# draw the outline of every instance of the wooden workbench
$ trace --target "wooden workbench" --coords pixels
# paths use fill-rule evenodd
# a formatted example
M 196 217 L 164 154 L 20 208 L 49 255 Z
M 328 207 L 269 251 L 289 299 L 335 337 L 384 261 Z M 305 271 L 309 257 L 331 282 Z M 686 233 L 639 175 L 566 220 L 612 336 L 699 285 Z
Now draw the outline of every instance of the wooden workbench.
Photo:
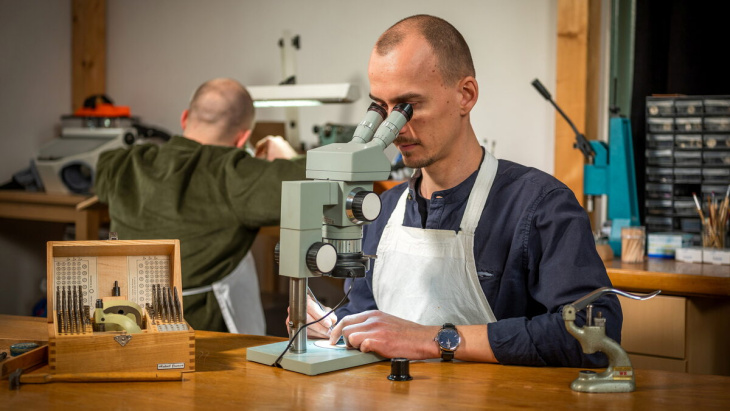
M 0 218 L 5 218 L 52 222 L 71 223 L 75 224 L 76 232 L 76 240 L 97 240 L 99 235 L 99 228 L 101 223 L 109 221 L 108 211 L 106 206 L 96 203 L 95 197 L 80 195 L 51 194 L 10 190 L 0 190 Z
M 95 383 L 58 383 L 23 385 L 15 392 L 0 387 L 0 404 L 7 409 L 25 410 L 36 409 L 116 409 L 270 409 L 274 408 L 326 410 L 331 409 L 365 410 L 380 409 L 546 408 L 555 409 L 726 409 L 730 402 L 730 377 L 686 374 L 662 371 L 636 370 L 637 389 L 634 393 L 592 394 L 573 392 L 568 385 L 577 377 L 578 369 L 564 368 L 536 368 L 460 362 L 416 361 L 411 363 L 410 370 L 413 380 L 408 382 L 393 382 L 387 379 L 391 369 L 388 361 L 311 377 L 246 361 L 246 348 L 282 340 L 275 337 L 259 337 L 220 333 L 196 331 L 196 373 L 185 373 L 183 382 Z M 16 321 L 44 325 L 45 321 L 30 321 L 25 317 L 0 316 L 0 328 Z
M 663 295 L 694 296 L 730 297 L 730 266 L 726 265 L 700 264 L 679 262 L 674 260 L 649 258 L 642 263 L 634 264 L 622 263 L 619 258 L 606 262 L 607 271 L 614 287 L 629 291 L 650 291 L 661 289 Z

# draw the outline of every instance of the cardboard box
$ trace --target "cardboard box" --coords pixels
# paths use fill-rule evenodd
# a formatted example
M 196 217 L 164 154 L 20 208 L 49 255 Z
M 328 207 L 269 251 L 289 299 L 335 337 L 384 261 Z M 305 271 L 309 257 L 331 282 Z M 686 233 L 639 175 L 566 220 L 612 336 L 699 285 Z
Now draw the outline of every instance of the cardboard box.
M 730 250 L 726 249 L 704 248 L 703 251 L 703 262 L 712 264 L 721 265 L 730 265 Z
M 703 247 L 683 247 L 676 249 L 675 254 L 675 258 L 677 261 L 693 263 L 703 263 Z
M 692 234 L 686 233 L 648 233 L 647 252 L 648 257 L 663 258 L 674 259 L 677 248 L 689 247 L 692 243 Z
M 183 318 L 180 255 L 179 240 L 110 240 L 106 241 L 54 241 L 47 244 L 47 285 L 49 348 L 49 367 L 51 373 L 142 372 L 191 372 L 195 370 L 195 348 L 194 331 Z M 176 306 L 174 294 L 176 288 L 178 295 Z M 98 300 L 104 304 L 96 309 Z

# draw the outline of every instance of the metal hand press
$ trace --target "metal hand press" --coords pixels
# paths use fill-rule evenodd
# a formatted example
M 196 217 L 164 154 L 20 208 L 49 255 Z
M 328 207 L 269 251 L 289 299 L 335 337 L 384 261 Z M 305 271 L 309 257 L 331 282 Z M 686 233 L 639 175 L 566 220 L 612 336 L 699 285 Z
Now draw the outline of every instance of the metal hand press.
M 572 382 L 571 387 L 574 391 L 597 393 L 624 392 L 631 392 L 635 390 L 635 379 L 632 364 L 625 350 L 615 341 L 606 335 L 605 328 L 606 318 L 603 318 L 600 312 L 593 319 L 592 307 L 591 303 L 606 294 L 616 294 L 636 300 L 646 300 L 654 297 L 659 294 L 661 290 L 642 296 L 607 287 L 603 287 L 594 291 L 572 303 L 563 307 L 562 315 L 568 332 L 580 342 L 584 353 L 591 354 L 600 351 L 607 355 L 609 363 L 608 368 L 602 373 L 586 370 L 580 372 L 578 378 Z M 586 324 L 580 328 L 575 325 L 576 313 L 586 307 Z

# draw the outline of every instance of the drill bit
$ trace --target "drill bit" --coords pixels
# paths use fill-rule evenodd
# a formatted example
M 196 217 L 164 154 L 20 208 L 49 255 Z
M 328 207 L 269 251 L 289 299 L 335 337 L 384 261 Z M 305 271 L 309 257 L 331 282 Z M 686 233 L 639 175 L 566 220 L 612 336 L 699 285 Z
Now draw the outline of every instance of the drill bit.
M 175 307 L 173 302 L 172 293 L 170 287 L 166 287 L 166 290 L 168 303 L 170 307 L 169 314 L 170 318 L 170 322 L 176 322 L 176 316 Z
M 58 333 L 62 333 L 61 307 L 60 290 L 60 286 L 57 286 L 56 290 L 55 307 L 56 313 L 57 329 Z
M 68 286 L 71 290 L 72 298 L 72 309 L 74 325 L 74 333 L 80 333 L 80 329 L 78 308 L 78 298 L 75 287 Z
M 148 315 L 148 316 L 150 319 L 151 324 L 153 325 L 156 323 L 155 320 L 155 313 L 153 305 L 149 303 L 146 304 L 146 308 Z
M 68 333 L 68 329 L 69 325 L 68 321 L 67 302 L 67 297 L 66 290 L 65 286 L 62 286 L 62 304 L 63 326 L 63 331 L 64 333 Z
M 163 287 L 162 292 L 162 296 L 164 316 L 164 320 L 167 324 L 168 323 L 170 322 L 170 318 L 169 303 L 167 296 L 166 287 Z
M 155 293 L 156 303 L 157 305 L 155 309 L 156 311 L 156 315 L 159 321 L 161 322 L 164 320 L 163 315 L 163 306 L 162 302 L 161 285 L 157 283 Z
M 151 301 L 150 306 L 151 310 L 148 310 L 153 320 L 155 319 L 156 301 L 155 289 L 155 285 L 153 283 L 151 286 Z
M 79 317 L 79 321 L 81 332 L 85 334 L 86 332 L 84 313 L 83 296 L 82 286 L 80 285 L 77 287 L 78 291 L 78 302 L 77 309 Z
M 182 311 L 178 294 L 177 288 L 175 285 L 174 290 L 174 301 L 176 316 L 176 322 L 181 323 L 182 323 Z
M 89 332 L 89 333 L 93 332 L 90 315 L 90 306 L 88 305 L 84 305 L 84 308 L 83 306 L 85 316 L 84 321 L 84 333 Z

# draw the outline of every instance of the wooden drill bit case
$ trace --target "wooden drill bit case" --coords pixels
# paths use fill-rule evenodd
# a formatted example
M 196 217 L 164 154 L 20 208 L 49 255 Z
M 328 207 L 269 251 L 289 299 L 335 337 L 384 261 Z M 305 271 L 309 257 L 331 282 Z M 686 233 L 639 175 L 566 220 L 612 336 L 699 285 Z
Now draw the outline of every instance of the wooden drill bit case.
M 178 240 L 109 240 L 105 241 L 53 241 L 47 243 L 47 299 L 48 303 L 49 365 L 51 373 L 139 372 L 191 372 L 195 370 L 195 348 L 194 331 L 183 318 L 180 244 Z

